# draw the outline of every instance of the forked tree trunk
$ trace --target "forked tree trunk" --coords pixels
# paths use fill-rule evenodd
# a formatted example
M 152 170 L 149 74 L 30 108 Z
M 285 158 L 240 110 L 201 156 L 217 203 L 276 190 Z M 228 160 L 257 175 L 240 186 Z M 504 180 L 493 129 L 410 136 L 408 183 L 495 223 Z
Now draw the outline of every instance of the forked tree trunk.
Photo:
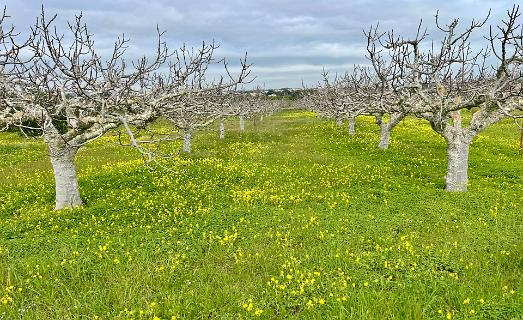
M 183 152 L 190 153 L 191 153 L 191 146 L 192 134 L 190 129 L 184 129 L 183 132 Z
M 80 197 L 77 175 L 74 161 L 78 148 L 67 144 L 58 133 L 54 134 L 49 134 L 45 137 L 45 141 L 48 147 L 48 151 L 52 166 L 55 180 L 55 210 L 60 210 L 66 208 L 73 208 L 82 206 L 82 201 Z
M 348 124 L 348 131 L 349 135 L 354 135 L 355 133 L 355 117 L 353 117 L 347 116 Z
M 220 139 L 224 139 L 225 137 L 225 129 L 224 120 L 222 119 L 220 119 Z
M 389 146 L 391 133 L 394 127 L 398 124 L 404 119 L 406 115 L 401 113 L 394 113 L 390 115 L 390 118 L 386 123 L 381 115 L 376 117 L 376 122 L 380 127 L 380 141 L 378 147 L 382 150 L 386 150 Z
M 470 141 L 462 137 L 457 136 L 447 137 L 448 149 L 448 164 L 447 173 L 445 177 L 446 187 L 446 191 L 467 191 L 468 179 L 468 165 Z
M 442 136 L 447 143 L 447 173 L 445 176 L 445 190 L 451 192 L 463 192 L 467 191 L 468 185 L 468 166 L 470 145 L 475 136 L 485 127 L 485 123 L 482 124 L 474 123 L 474 121 L 481 121 L 480 117 L 473 117 L 470 127 L 463 127 L 460 111 L 453 111 L 449 115 L 441 116 L 434 116 L 430 114 L 422 116 L 429 121 L 433 130 Z
M 240 130 L 243 131 L 245 130 L 245 120 L 243 116 L 241 116 L 239 117 L 240 123 L 239 121 Z

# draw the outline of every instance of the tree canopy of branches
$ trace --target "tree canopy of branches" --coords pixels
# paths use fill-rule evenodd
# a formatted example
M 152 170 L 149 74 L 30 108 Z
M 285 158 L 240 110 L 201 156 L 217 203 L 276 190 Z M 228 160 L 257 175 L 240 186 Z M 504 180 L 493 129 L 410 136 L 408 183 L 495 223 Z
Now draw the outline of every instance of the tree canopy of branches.
M 441 33 L 441 40 L 428 42 L 429 35 L 420 22 L 415 36 L 407 39 L 392 32 L 380 33 L 377 27 L 371 27 L 366 34 L 368 41 L 368 56 L 381 83 L 381 90 L 395 112 L 410 113 L 428 120 L 433 130 L 443 137 L 448 145 L 448 170 L 445 178 L 447 191 L 466 191 L 468 183 L 468 167 L 469 147 L 475 136 L 491 124 L 507 117 L 519 117 L 515 111 L 523 109 L 520 100 L 522 94 L 523 32 L 519 19 L 521 14 L 518 6 L 514 6 L 507 14 L 506 19 L 497 27 L 491 27 L 484 47 L 478 49 L 471 44 L 471 40 L 486 24 L 488 17 L 480 21 L 474 21 L 460 30 L 459 20 L 455 19 L 443 26 L 437 13 L 436 22 L 437 31 Z M 469 110 L 471 114 L 470 121 L 464 121 L 462 110 Z
M 217 44 L 204 44 L 200 50 L 189 49 L 185 45 L 172 53 L 162 39 L 163 33 L 157 28 L 156 50 L 150 55 L 131 61 L 125 58 L 129 40 L 123 35 L 115 41 L 110 54 L 103 56 L 95 48 L 93 36 L 85 25 L 81 14 L 68 24 L 67 35 L 62 34 L 55 25 L 57 16 L 47 17 L 42 6 L 42 11 L 31 31 L 30 37 L 20 42 L 13 27 L 6 27 L 6 15 L 5 10 L 0 22 L 1 69 L 0 124 L 2 128 L 16 127 L 22 130 L 38 130 L 46 143 L 54 172 L 56 188 L 56 209 L 82 206 L 74 161 L 77 152 L 84 145 L 102 136 L 109 130 L 123 126 L 130 137 L 133 145 L 149 160 L 154 160 L 154 154 L 140 144 L 134 135 L 131 126 L 143 127 L 160 117 L 165 117 L 184 130 L 199 125 L 215 105 L 210 97 L 215 93 L 244 82 L 250 73 L 246 58 L 242 60 L 241 72 L 234 78 L 224 60 L 215 61 L 214 54 Z M 209 65 L 218 62 L 224 64 L 227 76 L 214 81 L 207 81 L 206 76 Z M 163 74 L 159 68 L 167 64 L 170 72 Z
M 506 18 L 496 27 L 491 26 L 487 36 L 482 38 L 481 32 L 487 24 L 488 17 L 479 21 L 473 21 L 462 29 L 459 19 L 455 19 L 443 26 L 437 13 L 435 19 L 436 33 L 432 39 L 421 21 L 414 37 L 408 38 L 397 34 L 393 31 L 381 32 L 378 25 L 372 26 L 364 32 L 367 42 L 367 57 L 371 65 L 370 70 L 364 67 L 355 67 L 352 75 L 347 74 L 330 81 L 327 73 L 323 72 L 324 83 L 307 95 L 306 102 L 312 109 L 325 116 L 336 118 L 340 126 L 344 113 L 349 117 L 363 114 L 375 115 L 377 124 L 381 126 L 380 149 L 387 149 L 392 128 L 409 114 L 426 119 L 434 130 L 446 140 L 448 147 L 448 169 L 445 178 L 447 191 L 466 191 L 468 184 L 468 161 L 470 144 L 476 135 L 490 125 L 504 118 L 520 118 L 523 107 L 521 102 L 523 77 L 523 30 L 520 20 L 521 12 L 517 5 L 507 12 Z M 472 45 L 471 41 L 473 37 L 485 40 L 483 46 Z

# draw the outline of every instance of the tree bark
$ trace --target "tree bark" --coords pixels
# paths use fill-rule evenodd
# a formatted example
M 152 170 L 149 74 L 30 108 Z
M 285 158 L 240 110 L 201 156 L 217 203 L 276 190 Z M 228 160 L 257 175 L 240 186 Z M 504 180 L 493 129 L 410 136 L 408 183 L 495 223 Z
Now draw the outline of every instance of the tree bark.
M 245 130 L 245 120 L 243 116 L 241 116 L 239 117 L 240 123 L 239 122 L 240 128 L 240 130 L 243 131 Z
M 52 166 L 55 180 L 55 210 L 60 210 L 66 208 L 73 208 L 82 206 L 82 201 L 80 196 L 77 175 L 74 161 L 78 148 L 67 144 L 59 134 L 49 134 L 44 138 L 48 147 L 48 151 Z
M 338 127 L 342 127 L 343 124 L 343 120 L 341 116 L 337 116 L 336 119 L 336 123 Z
M 225 137 L 225 129 L 224 120 L 222 119 L 220 119 L 220 139 L 224 139 Z
M 383 124 L 379 126 L 381 127 L 380 136 L 379 149 L 384 150 L 388 149 L 390 140 L 391 130 L 391 126 L 387 123 L 383 123 Z
M 469 127 L 463 127 L 460 111 L 458 110 L 446 115 L 443 117 L 439 115 L 435 116 L 428 114 L 421 115 L 429 121 L 434 131 L 441 135 L 447 141 L 447 173 L 445 176 L 445 190 L 451 192 L 465 192 L 468 188 L 468 165 L 470 144 L 476 135 L 488 124 L 481 118 L 476 115 L 473 118 Z
M 192 136 L 191 129 L 184 129 L 183 132 L 183 152 L 190 153 L 191 153 L 191 144 Z
M 355 133 L 355 117 L 347 117 L 348 123 L 348 131 L 349 135 L 354 135 Z
M 468 165 L 470 141 L 458 136 L 447 138 L 448 148 L 448 165 L 447 174 L 445 177 L 447 191 L 467 191 L 468 179 Z
M 382 150 L 386 150 L 389 146 L 391 133 L 394 127 L 402 121 L 405 118 L 406 114 L 400 113 L 394 113 L 390 115 L 390 119 L 386 122 L 381 115 L 376 115 L 376 123 L 381 127 L 380 134 L 380 141 L 378 147 Z

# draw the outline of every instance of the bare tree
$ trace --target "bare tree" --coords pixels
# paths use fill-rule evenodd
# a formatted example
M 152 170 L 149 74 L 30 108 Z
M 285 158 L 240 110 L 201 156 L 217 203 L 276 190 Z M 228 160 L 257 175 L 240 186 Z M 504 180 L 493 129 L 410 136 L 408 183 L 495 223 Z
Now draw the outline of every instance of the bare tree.
M 376 85 L 371 73 L 367 68 L 359 66 L 355 66 L 351 73 L 346 73 L 342 76 L 335 75 L 333 80 L 330 79 L 328 73 L 324 70 L 322 74 L 323 79 L 317 89 L 306 94 L 310 108 L 315 111 L 328 118 L 335 118 L 338 126 L 342 126 L 343 118 L 347 118 L 347 128 L 349 135 L 354 135 L 355 131 L 356 117 L 363 115 L 369 115 L 377 110 L 376 103 Z
M 468 183 L 468 161 L 470 144 L 476 135 L 489 125 L 507 117 L 518 117 L 513 111 L 523 109 L 518 99 L 521 95 L 522 71 L 522 30 L 518 20 L 520 16 L 519 7 L 515 6 L 508 13 L 508 18 L 498 27 L 495 33 L 491 27 L 488 47 L 477 50 L 469 44 L 472 34 L 484 26 L 487 20 L 475 21 L 461 31 L 457 31 L 459 20 L 455 19 L 449 24 L 442 27 L 436 14 L 436 26 L 443 35 L 438 45 L 434 41 L 429 45 L 423 45 L 429 35 L 420 22 L 416 36 L 411 39 L 396 36 L 393 31 L 386 33 L 378 33 L 376 28 L 367 33 L 369 44 L 369 56 L 386 90 L 392 94 L 386 94 L 394 103 L 389 103 L 393 110 L 412 113 L 429 121 L 432 128 L 446 140 L 448 147 L 448 169 L 445 178 L 447 191 L 466 191 Z M 465 125 L 461 115 L 461 110 L 468 110 L 472 113 L 469 124 Z M 497 65 L 489 65 L 491 52 L 497 60 Z
M 215 59 L 215 52 L 219 46 L 213 42 L 208 44 L 204 42 L 200 48 L 188 48 L 184 46 L 174 52 L 170 61 L 170 69 L 168 74 L 159 74 L 155 77 L 153 94 L 150 95 L 150 102 L 162 117 L 166 118 L 172 122 L 174 126 L 183 132 L 183 152 L 191 153 L 191 144 L 193 131 L 207 126 L 219 118 L 223 118 L 227 107 L 226 93 L 237 88 L 238 84 L 247 83 L 253 80 L 250 76 L 250 66 L 247 62 L 247 54 L 240 62 L 240 71 L 235 75 L 230 71 L 227 62 L 223 59 Z M 223 64 L 225 74 L 216 79 L 209 79 L 208 70 L 211 65 Z M 224 135 L 224 127 L 222 129 Z
M 241 95 L 239 100 L 236 101 L 237 111 L 239 118 L 239 127 L 240 131 L 245 131 L 245 120 L 253 115 L 256 111 L 258 106 L 257 103 L 257 99 L 248 95 L 245 94 Z
M 322 74 L 323 79 L 318 85 L 317 87 L 306 91 L 304 97 L 305 105 L 310 109 L 320 115 L 321 117 L 329 119 L 334 119 L 338 127 L 343 126 L 343 119 L 345 115 L 345 112 L 342 99 L 342 89 L 339 84 L 337 75 L 332 82 L 329 78 L 328 72 L 324 70 Z
M 219 110 L 220 114 L 219 116 L 220 124 L 220 139 L 224 139 L 225 135 L 225 119 L 229 117 L 239 117 L 239 127 L 240 131 L 245 131 L 245 120 L 253 115 L 254 112 L 262 107 L 261 102 L 261 93 L 258 89 L 251 92 L 244 90 L 229 90 L 223 97 L 223 107 Z
M 260 93 L 261 98 L 259 101 L 259 107 L 258 114 L 260 118 L 260 121 L 263 121 L 265 117 L 273 115 L 274 113 L 282 110 L 286 108 L 290 108 L 294 105 L 292 101 L 287 100 L 278 98 L 277 99 L 269 98 L 264 96 Z
M 238 116 L 239 120 L 239 131 L 245 131 L 245 121 L 250 118 L 254 117 L 262 112 L 262 107 L 263 95 L 259 88 L 251 92 L 243 91 L 236 92 L 230 96 L 229 103 L 229 111 L 231 115 Z
M 354 66 L 352 73 L 346 73 L 340 80 L 342 105 L 347 119 L 349 135 L 355 135 L 355 125 L 356 117 L 363 115 L 370 115 L 376 112 L 379 93 L 377 90 L 376 82 L 372 72 L 368 68 L 360 66 Z M 379 108 L 380 111 L 384 109 Z
M 148 90 L 145 79 L 163 63 L 169 55 L 158 31 L 157 51 L 152 59 L 143 57 L 129 65 L 124 59 L 128 41 L 124 36 L 116 40 L 111 54 L 106 61 L 96 52 L 92 36 L 83 22 L 81 13 L 73 22 L 68 24 L 68 37 L 60 33 L 54 25 L 56 15 L 48 19 L 42 7 L 41 13 L 32 29 L 32 34 L 27 46 L 32 59 L 25 61 L 11 57 L 9 62 L 12 66 L 8 82 L 13 83 L 8 97 L 2 102 L 1 121 L 5 124 L 25 130 L 38 130 L 46 143 L 54 174 L 56 186 L 56 210 L 82 205 L 74 161 L 76 154 L 81 147 L 121 124 L 142 124 L 151 121 L 155 118 L 155 112 L 144 103 L 144 98 Z

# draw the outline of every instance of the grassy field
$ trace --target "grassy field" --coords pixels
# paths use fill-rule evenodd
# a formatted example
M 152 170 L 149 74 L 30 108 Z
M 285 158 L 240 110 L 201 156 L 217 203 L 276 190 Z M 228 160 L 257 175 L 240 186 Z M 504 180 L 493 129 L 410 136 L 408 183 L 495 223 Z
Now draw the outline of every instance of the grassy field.
M 173 171 L 148 170 L 132 149 L 115 146 L 110 137 L 81 149 L 77 161 L 84 208 L 54 212 L 54 184 L 44 145 L 40 140 L 24 140 L 15 133 L 0 133 L 0 319 L 278 319 L 523 319 L 523 156 L 518 154 L 519 132 L 511 122 L 503 122 L 490 128 L 476 139 L 471 148 L 469 193 L 445 193 L 446 145 L 423 120 L 407 119 L 394 130 L 390 151 L 377 150 L 378 128 L 370 118 L 358 118 L 357 135 L 351 138 L 331 121 L 318 119 L 310 112 L 290 111 L 271 116 L 256 126 L 248 122 L 247 132 L 236 131 L 237 121 L 227 123 L 227 138 L 220 142 L 217 131 L 199 133 L 193 144 L 194 155 L 177 157 Z

